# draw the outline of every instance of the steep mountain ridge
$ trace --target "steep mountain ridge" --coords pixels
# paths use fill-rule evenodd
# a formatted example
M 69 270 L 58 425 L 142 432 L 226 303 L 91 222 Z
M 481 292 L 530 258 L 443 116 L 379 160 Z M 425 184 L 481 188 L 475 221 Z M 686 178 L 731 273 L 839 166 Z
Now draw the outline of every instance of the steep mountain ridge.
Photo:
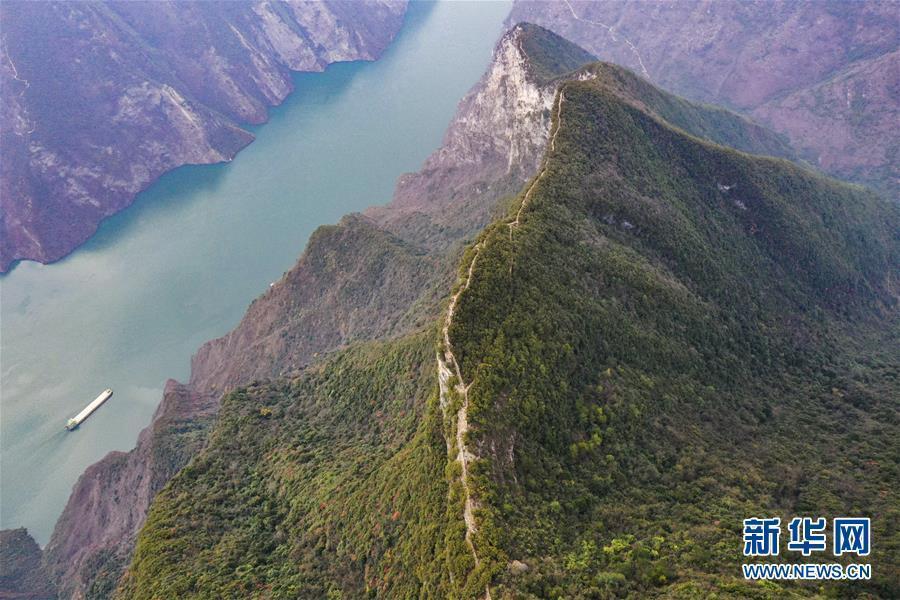
M 238 123 L 264 123 L 268 107 L 279 104 L 292 90 L 291 71 L 319 71 L 336 61 L 373 60 L 383 52 L 403 23 L 405 0 L 367 0 L 363 3 L 332 1 L 325 2 L 180 3 L 176 2 L 6 2 L 0 9 L 0 74 L 5 100 L 0 117 L 0 203 L 0 273 L 22 258 L 50 263 L 66 255 L 91 236 L 102 219 L 123 209 L 161 174 L 184 164 L 207 164 L 231 160 L 254 137 Z
M 898 408 L 889 401 L 899 365 L 884 349 L 896 342 L 898 212 L 871 194 L 804 171 L 784 160 L 749 156 L 699 139 L 724 113 L 674 101 L 644 102 L 629 95 L 635 75 L 603 64 L 586 67 L 560 86 L 554 120 L 555 133 L 541 170 L 515 203 L 464 253 L 446 313 L 387 341 L 358 343 L 332 353 L 292 377 L 235 391 L 226 398 L 208 447 L 156 497 L 119 595 L 137 599 L 171 595 L 333 597 L 576 597 L 629 594 L 815 595 L 814 588 L 750 585 L 736 578 L 737 523 L 746 512 L 863 508 L 879 519 L 878 534 L 891 546 L 891 472 L 857 470 L 888 452 Z M 798 450 L 798 429 L 816 449 L 869 434 L 845 459 L 821 454 L 817 480 L 784 481 Z M 863 593 L 888 594 L 894 565 L 886 549 L 877 557 L 885 570 Z M 740 118 L 720 122 L 726 138 L 752 139 Z M 757 454 L 734 455 L 734 442 L 745 438 Z M 861 482 L 853 491 L 840 486 L 850 472 Z M 675 127 L 660 117 L 666 109 L 682 121 Z M 708 505 L 712 524 L 692 507 Z

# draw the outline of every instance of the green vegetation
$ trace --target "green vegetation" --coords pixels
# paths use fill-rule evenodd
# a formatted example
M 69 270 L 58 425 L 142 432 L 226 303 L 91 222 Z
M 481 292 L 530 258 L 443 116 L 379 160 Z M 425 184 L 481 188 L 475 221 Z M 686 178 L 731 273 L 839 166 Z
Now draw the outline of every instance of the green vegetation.
M 528 57 L 528 65 L 531 72 L 540 84 L 545 84 L 570 73 L 583 65 L 596 61 L 595 57 L 577 45 L 554 33 L 542 27 L 527 23 L 522 23 L 517 26 L 524 32 L 519 37 L 523 56 Z
M 208 448 L 173 480 L 155 501 L 119 595 L 130 598 L 168 598 L 194 596 L 221 598 L 273 597 L 347 598 L 364 596 L 409 597 L 419 589 L 433 590 L 433 598 L 446 597 L 448 555 L 444 541 L 454 536 L 443 517 L 448 493 L 444 475 L 446 452 L 437 405 L 432 330 L 393 342 L 360 346 L 340 353 L 300 379 L 277 384 L 255 385 L 227 396 Z
M 720 107 L 695 103 L 666 92 L 628 70 L 610 63 L 596 62 L 586 69 L 597 77 L 594 83 L 632 105 L 650 113 L 671 125 L 702 139 L 747 152 L 796 160 L 796 154 L 788 144 L 786 138 L 748 120 L 744 117 Z
M 435 358 L 438 324 L 402 338 L 344 348 L 295 380 L 250 386 L 227 397 L 207 448 L 171 481 L 155 501 L 119 595 L 128 598 L 206 597 L 211 598 L 473 598 L 490 582 L 493 598 L 725 597 L 856 596 L 897 597 L 900 577 L 900 449 L 897 444 L 900 388 L 897 313 L 900 213 L 870 193 L 817 176 L 781 159 L 753 157 L 685 134 L 685 130 L 735 143 L 757 139 L 732 117 L 655 93 L 626 73 L 600 65 L 596 81 L 564 83 L 559 134 L 519 226 L 510 230 L 507 218 L 492 224 L 462 259 L 461 276 L 478 253 L 471 285 L 462 294 L 449 334 L 469 390 L 467 448 L 476 455 L 468 480 L 476 500 L 478 567 L 466 545 L 453 422 L 439 408 Z M 849 584 L 751 584 L 740 578 L 741 519 L 751 516 L 846 516 L 873 517 L 873 581 Z M 462 399 L 451 394 L 447 414 L 454 414 Z

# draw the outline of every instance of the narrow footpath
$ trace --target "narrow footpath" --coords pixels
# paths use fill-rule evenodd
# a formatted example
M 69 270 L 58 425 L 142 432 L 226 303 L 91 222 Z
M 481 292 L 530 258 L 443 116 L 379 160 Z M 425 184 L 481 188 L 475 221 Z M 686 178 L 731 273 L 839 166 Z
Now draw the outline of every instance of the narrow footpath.
M 474 559 L 476 567 L 481 563 L 473 538 L 478 529 L 474 513 L 477 505 L 469 486 L 469 469 L 471 462 L 477 458 L 465 442 L 465 436 L 469 429 L 468 416 L 469 401 L 468 392 L 471 382 L 467 385 L 462 376 L 459 364 L 453 352 L 449 333 L 460 297 L 470 286 L 480 253 L 486 243 L 482 241 L 475 245 L 472 259 L 461 284 L 450 300 L 442 329 L 442 338 L 443 352 L 438 351 L 437 358 L 438 374 L 440 390 L 440 404 L 445 416 L 451 404 L 449 396 L 449 382 L 452 377 L 456 378 L 455 392 L 459 395 L 462 401 L 456 415 L 456 429 L 455 442 L 457 450 L 457 460 L 460 465 L 460 482 L 465 496 L 463 516 L 466 527 L 465 541 Z M 534 178 L 526 192 L 514 219 L 508 222 L 511 237 L 513 229 L 519 225 L 522 213 L 528 204 L 536 186 L 546 174 L 547 168 L 546 160 L 538 176 Z M 550 138 L 550 151 L 555 150 L 556 138 L 561 127 L 561 111 L 565 98 L 561 89 L 558 96 L 556 115 L 556 127 Z M 489 585 L 485 590 L 484 600 L 491 600 Z M 449 439 L 448 449 L 451 445 Z

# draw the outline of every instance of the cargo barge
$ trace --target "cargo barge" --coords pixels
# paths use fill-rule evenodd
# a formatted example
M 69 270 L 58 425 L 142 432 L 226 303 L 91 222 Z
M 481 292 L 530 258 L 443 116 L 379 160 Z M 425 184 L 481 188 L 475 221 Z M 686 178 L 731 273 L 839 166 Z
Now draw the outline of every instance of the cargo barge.
M 76 428 L 113 395 L 113 390 L 109 388 L 105 390 L 95 399 L 73 418 L 69 419 L 66 425 L 66 429 L 70 431 L 74 430 Z

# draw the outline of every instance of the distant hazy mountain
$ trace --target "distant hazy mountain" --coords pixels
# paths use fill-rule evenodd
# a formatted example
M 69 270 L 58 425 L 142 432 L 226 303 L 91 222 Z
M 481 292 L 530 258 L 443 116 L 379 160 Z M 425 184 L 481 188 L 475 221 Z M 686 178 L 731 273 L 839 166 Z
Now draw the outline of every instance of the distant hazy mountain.
M 329 0 L 325 2 L 186 2 L 164 1 L 108 2 L 3 2 L 0 6 L 0 75 L 4 99 L 0 121 L 0 271 L 6 271 L 16 259 L 29 259 L 44 262 L 58 260 L 87 239 L 101 220 L 130 204 L 136 194 L 165 172 L 181 165 L 227 161 L 253 138 L 237 124 L 265 122 L 268 107 L 280 103 L 292 89 L 290 71 L 318 71 L 334 61 L 377 59 L 402 25 L 406 0 L 377 0 L 346 2 Z
M 870 185 L 895 200 L 900 199 L 900 52 L 900 12 L 894 1 L 794 0 L 684 0 L 669 2 L 634 0 L 588 2 L 564 0 L 558 2 L 516 1 L 509 22 L 526 20 L 548 27 L 606 60 L 624 65 L 661 86 L 687 97 L 736 109 L 788 136 L 793 146 L 825 172 Z

